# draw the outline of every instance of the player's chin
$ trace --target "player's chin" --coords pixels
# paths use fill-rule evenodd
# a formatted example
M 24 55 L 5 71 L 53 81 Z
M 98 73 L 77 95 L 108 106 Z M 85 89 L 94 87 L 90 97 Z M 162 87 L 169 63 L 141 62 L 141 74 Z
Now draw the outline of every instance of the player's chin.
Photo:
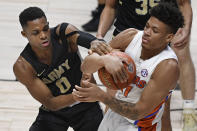
M 142 48 L 147 49 L 149 48 L 147 44 L 142 42 Z

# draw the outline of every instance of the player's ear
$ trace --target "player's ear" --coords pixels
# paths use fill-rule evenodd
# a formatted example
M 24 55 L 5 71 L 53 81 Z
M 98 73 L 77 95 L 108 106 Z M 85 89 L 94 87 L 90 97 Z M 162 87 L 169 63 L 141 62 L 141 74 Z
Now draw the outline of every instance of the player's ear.
M 166 38 L 167 42 L 167 43 L 171 42 L 174 36 L 174 35 L 175 34 L 171 33 L 167 35 L 167 40 Z
M 22 36 L 26 38 L 27 37 L 25 31 L 23 30 L 22 29 L 21 34 Z

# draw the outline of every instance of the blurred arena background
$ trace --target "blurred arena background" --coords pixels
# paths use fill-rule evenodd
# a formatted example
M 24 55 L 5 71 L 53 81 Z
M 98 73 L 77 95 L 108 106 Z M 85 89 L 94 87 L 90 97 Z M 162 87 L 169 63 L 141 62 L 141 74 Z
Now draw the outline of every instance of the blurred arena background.
M 37 115 L 39 105 L 41 104 L 32 98 L 24 86 L 15 80 L 12 68 L 13 64 L 27 43 L 26 39 L 23 38 L 20 33 L 21 29 L 18 19 L 19 13 L 25 8 L 32 6 L 38 6 L 42 8 L 45 12 L 51 27 L 52 27 L 62 22 L 67 22 L 72 24 L 81 30 L 81 25 L 85 23 L 89 20 L 91 16 L 90 12 L 97 6 L 97 0 L 0 0 L 0 131 L 27 131 Z M 171 116 L 173 131 L 181 131 L 182 123 L 182 118 L 181 114 L 182 108 L 182 100 L 180 91 L 176 90 L 173 94 L 172 98 L 171 107 Z M 194 64 L 197 72 L 197 36 L 197 0 L 192 0 L 193 14 L 193 22 L 191 38 L 191 52 Z M 106 36 L 104 40 L 109 41 L 111 37 L 113 26 Z M 87 54 L 87 50 L 81 47 L 80 46 L 80 51 L 84 58 Z M 98 79 L 97 74 L 95 74 L 96 79 L 99 84 L 100 82 Z M 70 127 L 68 131 L 73 131 Z M 197 106 L 197 97 L 196 99 L 196 108 Z M 96 33 L 91 33 L 94 35 Z

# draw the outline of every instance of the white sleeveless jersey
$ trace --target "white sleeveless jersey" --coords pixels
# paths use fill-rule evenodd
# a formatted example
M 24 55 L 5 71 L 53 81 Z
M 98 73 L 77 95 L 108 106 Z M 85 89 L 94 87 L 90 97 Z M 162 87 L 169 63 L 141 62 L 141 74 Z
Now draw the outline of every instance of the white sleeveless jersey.
M 155 69 L 158 64 L 162 61 L 168 59 L 176 59 L 178 62 L 177 57 L 172 49 L 168 46 L 167 47 L 167 48 L 157 55 L 149 59 L 145 60 L 140 59 L 141 52 L 142 48 L 141 43 L 142 45 L 142 39 L 143 31 L 139 31 L 135 36 L 134 38 L 128 46 L 125 51 L 129 56 L 131 56 L 134 61 L 136 65 L 136 82 L 137 83 L 129 85 L 132 87 L 130 91 L 128 93 L 126 97 L 125 94 L 126 89 L 127 91 L 126 87 L 123 91 L 119 90 L 116 94 L 116 98 L 121 100 L 133 103 L 136 103 L 139 99 L 141 95 L 142 92 L 146 86 L 151 77 L 151 76 Z M 157 114 L 156 115 L 152 121 L 152 125 L 160 120 L 163 112 L 164 106 L 162 103 L 151 113 Z M 135 121 L 135 125 L 137 122 L 138 121 Z M 145 117 L 148 118 L 149 116 Z

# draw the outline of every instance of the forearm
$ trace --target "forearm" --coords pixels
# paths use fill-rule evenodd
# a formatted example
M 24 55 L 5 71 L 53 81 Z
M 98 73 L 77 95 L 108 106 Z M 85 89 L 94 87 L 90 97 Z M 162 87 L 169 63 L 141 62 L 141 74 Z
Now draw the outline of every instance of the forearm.
M 105 7 L 100 17 L 100 20 L 98 29 L 96 37 L 99 38 L 103 37 L 101 38 L 103 38 L 113 23 L 113 22 L 115 18 L 115 9 L 113 8 Z
M 66 36 L 66 40 L 70 43 L 69 44 L 73 45 L 70 47 L 74 47 L 76 50 L 77 46 L 78 45 L 79 45 L 88 49 L 91 47 L 91 42 L 97 39 L 96 37 L 88 33 L 81 31 L 80 31 L 74 26 L 70 24 L 69 24 L 65 31 L 65 34 L 62 34 L 60 30 L 60 28 L 59 26 L 56 30 L 57 35 L 59 35 L 63 37 Z
M 132 120 L 138 120 L 142 118 L 143 118 L 144 114 L 143 116 L 142 113 L 139 112 L 141 112 L 137 106 L 136 104 L 127 102 L 120 100 L 117 99 L 109 95 L 104 96 L 106 97 L 103 96 L 103 99 L 101 101 L 105 104 L 112 110 L 117 113 Z
M 98 54 L 94 53 L 94 54 L 87 56 L 82 63 L 81 68 L 82 72 L 85 73 L 93 73 L 99 70 L 99 69 L 103 67 L 103 62 L 102 57 L 104 56 L 99 56 Z
M 88 49 L 92 46 L 91 45 L 92 41 L 96 40 L 97 38 L 94 36 L 88 33 L 80 31 L 78 31 L 79 35 L 77 38 L 77 45 L 79 45 Z
M 191 5 L 190 0 L 178 0 L 177 2 L 180 10 L 181 10 L 182 13 L 184 17 L 185 26 L 184 27 L 190 31 L 191 29 L 192 24 L 193 14 Z
M 69 95 L 62 95 L 54 97 L 48 99 L 48 101 L 45 105 L 49 110 L 56 111 L 66 107 L 74 103 L 75 101 L 73 98 L 72 94 L 67 94 Z

